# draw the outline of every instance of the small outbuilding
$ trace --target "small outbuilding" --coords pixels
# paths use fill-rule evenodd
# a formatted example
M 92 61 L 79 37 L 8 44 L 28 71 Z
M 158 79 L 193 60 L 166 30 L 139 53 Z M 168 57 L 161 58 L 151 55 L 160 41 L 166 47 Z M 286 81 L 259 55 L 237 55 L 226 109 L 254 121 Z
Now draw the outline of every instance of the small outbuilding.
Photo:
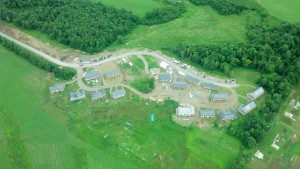
M 219 93 L 215 94 L 210 94 L 210 101 L 215 102 L 223 102 L 228 100 L 229 98 L 228 93 Z
M 243 115 L 245 115 L 250 112 L 257 107 L 256 106 L 256 105 L 254 101 L 252 101 L 246 104 L 243 104 L 238 107 L 239 112 Z
M 194 77 L 190 76 L 186 76 L 186 80 L 194 84 L 199 85 L 200 85 L 201 81 L 198 79 Z
M 95 79 L 99 78 L 100 74 L 99 71 L 89 71 L 91 72 L 86 72 L 84 76 L 84 78 L 86 81 Z
M 183 90 L 187 88 L 187 83 L 186 82 L 178 81 L 174 81 L 172 84 L 172 88 L 176 89 Z
M 215 110 L 213 109 L 209 109 L 205 110 L 201 110 L 200 113 L 200 117 L 203 118 L 215 118 Z
M 176 115 L 180 117 L 185 117 L 194 116 L 195 114 L 195 110 L 193 106 L 188 106 L 190 107 L 178 107 L 176 110 Z
M 232 111 L 230 112 L 222 112 L 219 114 L 220 120 L 224 122 L 233 120 L 238 118 L 237 113 L 236 111 Z
M 165 70 L 167 70 L 168 67 L 170 65 L 166 63 L 167 62 L 162 61 L 160 64 L 160 67 Z
M 92 91 L 91 94 L 91 100 L 95 100 L 100 99 L 106 96 L 106 94 L 105 89 L 100 89 L 102 90 Z
M 254 100 L 255 100 L 260 97 L 264 94 L 264 89 L 261 87 L 260 87 L 256 89 L 251 93 L 248 93 L 247 96 L 249 99 Z
M 219 86 L 216 85 L 211 83 L 204 82 L 204 85 L 203 85 L 205 89 L 213 90 L 218 91 L 219 90 Z
M 162 73 L 164 74 L 159 74 L 158 79 L 160 82 L 172 82 L 172 75 L 167 73 Z
M 59 84 L 49 87 L 49 90 L 51 94 L 58 93 L 64 91 L 65 87 L 65 84 Z
M 116 90 L 111 92 L 110 94 L 113 99 L 117 99 L 125 96 L 126 94 L 126 90 L 123 88 L 119 88 L 121 89 L 116 89 Z
M 112 70 L 111 70 L 107 72 L 104 73 L 103 77 L 106 79 L 111 78 L 117 76 L 119 76 L 121 73 L 119 69 L 114 69 Z
M 93 63 L 93 59 L 91 58 L 84 58 L 80 59 L 80 62 L 83 63 L 88 64 Z
M 70 95 L 70 101 L 80 100 L 81 99 L 86 98 L 85 90 L 81 89 L 77 92 L 71 92 Z

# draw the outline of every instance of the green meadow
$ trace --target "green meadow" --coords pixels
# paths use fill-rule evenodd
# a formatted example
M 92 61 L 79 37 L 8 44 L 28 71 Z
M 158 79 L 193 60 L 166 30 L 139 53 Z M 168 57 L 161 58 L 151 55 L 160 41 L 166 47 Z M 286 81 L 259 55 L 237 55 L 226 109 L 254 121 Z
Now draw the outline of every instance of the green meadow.
M 284 21 L 290 22 L 293 23 L 299 23 L 300 21 L 300 1 L 298 0 L 256 0 L 256 1 L 264 7 L 269 13 L 270 14 Z
M 177 105 L 174 101 L 168 101 L 161 103 L 157 103 L 142 99 L 128 91 L 126 98 L 112 100 L 108 98 L 94 102 L 90 101 L 89 94 L 85 100 L 74 102 L 69 102 L 68 97 L 69 92 L 79 90 L 76 83 L 68 85 L 65 92 L 55 95 L 49 95 L 48 86 L 61 82 L 47 73 L 38 69 L 4 48 L 0 45 L 0 62 L 3 64 L 0 69 L 3 73 L 0 85 L 1 96 L 0 101 L 1 108 L 5 110 L 10 116 L 16 120 L 20 130 L 20 139 L 25 146 L 32 168 L 142 168 L 151 168 L 155 166 L 159 168 L 198 168 L 202 166 L 206 168 L 225 168 L 240 152 L 241 145 L 238 140 L 228 135 L 217 128 L 205 129 L 200 129 L 196 127 L 182 127 L 174 123 L 171 119 Z M 0 141 L 1 157 L 0 161 L 7 169 L 11 164 L 7 161 L 8 155 L 6 151 L 7 142 Z M 155 114 L 155 122 L 150 121 L 150 113 Z M 0 136 L 4 130 L 1 127 Z

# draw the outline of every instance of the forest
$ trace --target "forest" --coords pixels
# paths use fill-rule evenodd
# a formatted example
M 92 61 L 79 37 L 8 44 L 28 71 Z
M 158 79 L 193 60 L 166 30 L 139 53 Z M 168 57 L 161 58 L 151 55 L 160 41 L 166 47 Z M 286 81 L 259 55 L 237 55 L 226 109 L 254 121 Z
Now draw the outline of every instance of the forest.
M 208 5 L 212 7 L 214 9 L 220 14 L 223 15 L 240 14 L 243 10 L 247 10 L 248 8 L 245 6 L 236 1 L 230 0 L 188 0 L 192 3 L 196 5 Z
M 138 18 L 128 11 L 115 9 L 115 8 L 106 6 L 100 3 L 93 3 L 89 1 L 75 0 L 59 0 L 37 1 L 30 3 L 29 1 L 17 0 L 12 1 L 0 1 L 0 11 L 1 19 L 7 22 L 12 22 L 20 27 L 32 30 L 38 30 L 48 34 L 51 38 L 71 47 L 77 49 L 90 53 L 98 52 L 110 45 L 120 37 L 125 35 L 133 30 L 136 26 L 138 22 Z
M 4 46 L 12 51 L 18 55 L 29 61 L 32 64 L 46 71 L 54 73 L 55 76 L 63 80 L 71 80 L 77 73 L 75 69 L 63 67 L 64 68 L 61 68 L 57 65 L 46 60 L 32 53 L 26 49 L 25 49 L 10 41 L 1 37 L 0 38 L 0 44 Z

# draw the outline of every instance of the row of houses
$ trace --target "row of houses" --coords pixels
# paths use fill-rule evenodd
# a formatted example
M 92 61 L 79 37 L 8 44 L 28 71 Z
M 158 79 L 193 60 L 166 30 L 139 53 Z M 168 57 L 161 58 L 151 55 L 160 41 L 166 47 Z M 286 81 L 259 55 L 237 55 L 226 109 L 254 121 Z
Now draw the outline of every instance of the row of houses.
M 90 80 L 96 79 L 100 77 L 100 72 L 98 71 L 93 70 L 95 71 L 90 71 L 85 73 L 83 78 L 87 81 Z M 112 78 L 116 76 L 119 76 L 121 73 L 122 72 L 118 69 L 111 69 L 113 70 L 108 71 L 103 74 L 103 77 L 106 79 Z
M 194 106 L 189 106 L 187 107 L 178 107 L 176 110 L 176 115 L 179 117 L 190 117 L 195 115 L 195 111 Z M 224 122 L 236 119 L 238 118 L 237 112 L 233 110 L 228 112 L 223 112 L 219 113 L 219 116 L 220 120 Z M 206 110 L 202 110 L 199 112 L 200 116 L 200 118 L 215 118 L 216 114 L 216 111 L 213 109 L 208 109 Z

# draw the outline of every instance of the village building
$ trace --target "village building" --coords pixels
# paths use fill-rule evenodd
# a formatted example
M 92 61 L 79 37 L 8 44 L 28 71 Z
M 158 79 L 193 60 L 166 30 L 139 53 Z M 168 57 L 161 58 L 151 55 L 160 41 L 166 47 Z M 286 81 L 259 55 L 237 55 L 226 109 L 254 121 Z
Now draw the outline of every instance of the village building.
M 160 67 L 165 70 L 167 70 L 167 69 L 169 66 L 170 65 L 165 62 L 163 60 L 160 64 Z
M 256 105 L 254 101 L 252 101 L 246 104 L 243 104 L 238 107 L 239 112 L 243 115 L 245 115 L 250 112 L 257 107 L 256 106 Z
M 123 88 L 119 88 L 121 89 L 116 89 L 116 90 L 111 92 L 110 94 L 113 99 L 117 99 L 125 96 L 126 94 L 126 90 Z
M 206 89 L 218 91 L 219 90 L 219 86 L 215 85 L 211 83 L 204 82 L 204 88 Z
M 99 75 L 99 71 L 89 71 L 91 72 L 86 72 L 84 76 L 84 78 L 86 81 L 95 79 L 99 78 L 100 74 Z
M 93 59 L 91 58 L 84 58 L 80 59 L 80 62 L 83 63 L 88 64 L 93 63 Z
M 180 117 L 187 117 L 194 116 L 195 114 L 195 110 L 193 106 L 188 106 L 190 107 L 178 107 L 176 110 L 176 115 Z
M 209 109 L 207 110 L 200 110 L 200 117 L 203 118 L 215 118 L 215 110 L 213 109 Z
M 115 69 L 111 70 L 107 72 L 104 73 L 103 77 L 106 79 L 111 78 L 117 76 L 119 76 L 121 72 L 120 71 L 119 69 Z
M 91 100 L 95 100 L 100 99 L 106 96 L 106 94 L 105 89 L 100 89 L 102 90 L 92 91 L 91 94 Z
M 172 82 L 172 75 L 167 73 L 163 73 L 165 74 L 159 74 L 158 80 L 161 82 Z
M 172 84 L 172 88 L 176 89 L 183 90 L 187 88 L 187 83 L 186 82 L 178 81 L 174 81 Z
M 247 96 L 249 99 L 254 100 L 255 100 L 264 94 L 264 89 L 261 87 L 260 87 L 256 89 L 251 93 L 248 93 Z
M 86 98 L 85 90 L 81 89 L 77 92 L 71 92 L 70 95 L 70 101 L 80 100 L 81 99 Z
M 49 90 L 51 94 L 58 93 L 64 91 L 65 87 L 65 84 L 59 84 L 49 87 Z
M 194 77 L 190 76 L 186 76 L 186 80 L 194 84 L 199 85 L 200 85 L 201 81 L 198 79 Z
M 221 121 L 224 122 L 225 122 L 236 119 L 238 118 L 237 113 L 236 111 L 233 111 L 229 112 L 221 112 L 219 115 Z
M 209 97 L 211 102 L 220 102 L 227 101 L 229 98 L 228 93 L 218 93 L 216 94 L 210 94 L 210 96 Z

